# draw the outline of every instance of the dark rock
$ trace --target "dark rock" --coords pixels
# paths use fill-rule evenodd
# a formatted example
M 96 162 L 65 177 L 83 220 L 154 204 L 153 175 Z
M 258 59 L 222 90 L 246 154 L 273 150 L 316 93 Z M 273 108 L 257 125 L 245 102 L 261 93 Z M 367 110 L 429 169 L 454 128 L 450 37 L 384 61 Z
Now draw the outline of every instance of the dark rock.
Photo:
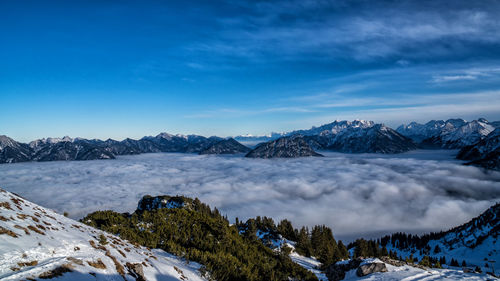
M 178 196 L 174 196 L 174 197 L 166 195 L 153 197 L 146 194 L 138 203 L 137 211 L 146 211 L 144 210 L 151 211 L 156 209 L 169 208 L 181 208 L 185 207 L 185 205 L 189 203 L 186 198 Z
M 356 275 L 359 277 L 365 276 L 376 272 L 387 272 L 387 269 L 385 263 L 380 263 L 374 262 L 376 263 L 370 263 L 364 264 L 358 267 L 358 268 L 356 271 Z
M 362 261 L 362 259 L 358 258 L 351 260 L 348 263 L 344 262 L 340 263 L 340 262 L 330 265 L 326 270 L 325 273 L 329 281 L 339 281 L 344 279 L 347 272 L 354 269 L 358 268 Z
M 377 153 L 390 154 L 406 152 L 408 151 L 417 149 L 416 145 L 411 139 L 400 134 L 394 130 L 382 124 L 376 124 L 369 127 L 353 127 L 347 128 L 340 132 L 334 135 L 330 134 L 324 134 L 308 138 L 308 143 L 315 147 L 319 145 L 318 149 L 323 149 L 342 152 L 353 153 Z
M 109 159 L 113 159 L 115 158 L 113 154 L 105 149 L 96 145 L 94 145 L 84 141 L 76 141 L 72 142 L 68 141 L 64 141 L 53 144 L 49 144 L 44 146 L 40 149 L 32 156 L 32 160 L 39 161 L 73 160 L 86 160 Z
M 500 128 L 497 128 L 486 137 L 473 145 L 462 148 L 457 155 L 457 158 L 463 160 L 469 160 L 470 162 L 466 164 L 478 166 L 490 169 L 500 170 Z
M 9 163 L 24 162 L 32 160 L 31 159 L 32 150 L 29 146 L 25 144 L 19 143 L 8 137 L 4 135 L 0 135 L 0 163 Z
M 129 274 L 136 278 L 136 281 L 146 281 L 146 279 L 143 270 L 143 265 L 139 263 L 131 263 L 127 262 L 126 265 Z
M 229 139 L 222 140 L 210 146 L 204 150 L 202 150 L 199 154 L 203 155 L 204 154 L 229 154 L 248 153 L 251 149 L 243 145 L 234 139 L 233 138 L 229 138 Z
M 303 136 L 297 135 L 299 136 L 283 137 L 276 140 L 261 144 L 247 154 L 245 157 L 254 158 L 294 158 L 298 157 L 319 156 L 323 156 L 320 154 L 315 152 L 310 146 L 304 139 Z

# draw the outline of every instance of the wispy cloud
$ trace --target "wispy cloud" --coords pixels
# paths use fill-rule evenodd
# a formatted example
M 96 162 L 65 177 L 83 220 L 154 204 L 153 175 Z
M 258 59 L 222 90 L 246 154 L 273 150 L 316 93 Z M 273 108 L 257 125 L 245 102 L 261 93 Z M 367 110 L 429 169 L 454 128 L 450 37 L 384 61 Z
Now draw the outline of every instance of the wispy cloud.
M 416 153 L 393 156 L 373 155 L 352 155 L 329 153 L 323 158 L 261 160 L 239 157 L 200 156 L 185 154 L 151 154 L 121 157 L 112 161 L 58 162 L 0 165 L 0 186 L 44 206 L 52 208 L 60 212 L 67 211 L 71 217 L 79 218 L 95 210 L 111 209 L 122 212 L 134 211 L 138 201 L 145 194 L 157 195 L 165 194 L 197 197 L 222 211 L 232 219 L 237 216 L 241 219 L 262 215 L 271 216 L 276 219 L 289 218 L 297 225 L 325 224 L 331 226 L 338 237 L 345 238 L 377 232 L 409 231 L 417 232 L 446 229 L 463 223 L 482 212 L 500 198 L 500 173 L 493 172 L 486 174 L 477 168 L 465 166 L 453 160 L 428 160 L 433 159 L 453 159 L 452 152 L 434 152 L 426 154 Z
M 413 59 L 421 59 L 460 56 L 466 54 L 472 55 L 482 44 L 499 45 L 500 37 L 496 31 L 500 28 L 500 23 L 496 18 L 500 6 L 494 1 L 477 2 L 473 4 L 462 3 L 452 7 L 445 1 L 436 1 L 431 4 L 418 1 L 404 1 L 396 5 L 385 1 L 369 2 L 371 3 L 353 1 L 337 4 L 318 1 L 310 5 L 297 1 L 257 3 L 244 1 L 239 3 L 250 13 L 244 16 L 220 18 L 221 29 L 212 41 L 204 41 L 194 46 L 192 50 L 208 51 L 225 55 L 256 59 L 264 55 L 268 59 L 300 59 L 305 56 L 321 58 L 349 58 L 363 61 L 368 60 L 399 56 L 399 62 L 407 62 Z
M 435 83 L 450 82 L 454 81 L 469 80 L 475 80 L 483 78 L 483 79 L 490 78 L 494 76 L 500 76 L 500 68 L 470 68 L 472 69 L 467 69 L 459 71 L 454 71 L 453 74 L 449 74 L 435 75 L 431 81 Z

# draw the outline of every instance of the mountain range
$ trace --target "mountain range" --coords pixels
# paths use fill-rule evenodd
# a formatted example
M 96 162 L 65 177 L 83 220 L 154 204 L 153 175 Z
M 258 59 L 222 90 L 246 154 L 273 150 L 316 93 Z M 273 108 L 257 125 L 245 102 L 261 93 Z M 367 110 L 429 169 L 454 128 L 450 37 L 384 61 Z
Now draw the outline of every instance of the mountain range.
M 457 156 L 458 159 L 470 161 L 468 164 L 480 166 L 489 169 L 493 169 L 500 170 L 500 128 L 497 128 L 492 132 L 478 142 L 472 145 L 462 148 L 459 152 Z
M 424 124 L 413 122 L 407 125 L 401 125 L 396 130 L 400 133 L 412 139 L 422 147 L 433 148 L 459 149 L 476 143 L 493 131 L 498 123 L 494 121 L 491 125 L 484 117 L 479 119 L 468 122 L 462 119 L 449 119 L 445 121 L 441 120 L 432 120 Z
M 462 119 L 433 120 L 423 124 L 414 122 L 400 126 L 395 130 L 382 124 L 377 124 L 372 121 L 357 120 L 351 121 L 336 121 L 306 130 L 299 130 L 283 133 L 272 133 L 266 136 L 238 136 L 234 138 L 208 137 L 196 135 L 176 135 L 161 133 L 156 136 L 146 136 L 138 140 L 128 138 L 121 141 L 77 138 L 49 138 L 36 140 L 27 144 L 19 143 L 6 136 L 0 136 L 0 163 L 9 163 L 31 161 L 77 160 L 113 159 L 118 155 L 126 155 L 157 152 L 168 152 L 210 154 L 245 154 L 249 157 L 257 158 L 314 156 L 320 151 L 333 151 L 345 153 L 377 153 L 390 154 L 406 152 L 419 148 L 468 149 L 472 146 L 481 144 L 494 129 L 500 126 L 500 122 L 489 122 L 483 118 L 467 122 Z M 460 156 L 468 153 L 460 153 L 458 159 L 471 160 L 471 164 L 489 168 L 498 166 L 498 157 L 491 153 L 480 156 Z M 261 143 L 252 150 L 243 144 L 257 143 Z

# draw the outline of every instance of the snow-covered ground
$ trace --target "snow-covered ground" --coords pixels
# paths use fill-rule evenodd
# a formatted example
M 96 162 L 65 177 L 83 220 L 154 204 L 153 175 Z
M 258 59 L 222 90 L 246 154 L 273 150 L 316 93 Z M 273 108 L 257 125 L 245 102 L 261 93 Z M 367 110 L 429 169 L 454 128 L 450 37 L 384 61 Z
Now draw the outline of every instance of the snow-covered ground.
M 328 281 L 328 279 L 323 271 L 320 270 L 321 262 L 320 262 L 316 259 L 313 257 L 306 257 L 299 254 L 295 251 L 295 242 L 289 240 L 283 239 L 282 244 L 287 246 L 287 247 L 291 248 L 290 259 L 291 257 L 292 261 L 296 263 L 315 274 L 319 281 Z
M 206 280 L 200 276 L 199 270 L 200 265 L 193 262 L 187 263 L 179 258 L 160 250 L 150 250 L 144 247 L 134 245 L 117 237 L 85 225 L 30 202 L 11 193 L 0 189 L 0 280 L 19 280 L 54 275 L 60 280 L 137 280 L 129 273 L 131 265 L 135 268 L 142 268 L 146 280 Z M 105 241 L 101 240 L 101 235 L 105 236 Z
M 314 258 L 310 257 L 306 257 L 302 256 L 295 252 L 290 253 L 290 257 L 294 262 L 307 269 L 314 273 L 319 280 L 322 281 L 328 281 L 328 279 L 325 274 L 325 273 L 318 269 L 322 265 L 319 261 Z
M 460 269 L 431 269 L 425 270 L 406 265 L 404 266 L 398 267 L 387 264 L 386 265 L 388 272 L 381 272 L 375 273 L 362 277 L 358 277 L 356 274 L 356 270 L 352 270 L 346 273 L 345 281 L 353 280 L 360 280 L 383 281 L 395 280 L 408 281 L 420 281 L 461 280 L 497 280 L 494 278 L 485 274 L 469 273 L 465 273 Z M 383 262 L 377 259 L 373 259 L 369 262 Z
M 293 159 L 247 159 L 240 156 L 202 156 L 190 154 L 158 153 L 119 157 L 111 161 L 64 161 L 0 165 L 0 187 L 15 192 L 36 203 L 56 210 L 61 213 L 67 211 L 72 218 L 78 219 L 95 210 L 111 209 L 120 212 L 133 212 L 143 195 L 183 195 L 196 198 L 218 209 L 232 220 L 237 217 L 243 220 L 259 215 L 271 217 L 277 220 L 288 218 L 295 226 L 324 224 L 332 228 L 336 238 L 343 240 L 368 236 L 367 232 L 377 232 L 371 238 L 398 231 L 421 233 L 448 229 L 461 224 L 478 215 L 500 199 L 500 172 L 485 173 L 476 167 L 463 166 L 460 161 L 454 160 L 451 151 L 431 151 L 419 150 L 396 155 L 326 153 L 324 157 Z

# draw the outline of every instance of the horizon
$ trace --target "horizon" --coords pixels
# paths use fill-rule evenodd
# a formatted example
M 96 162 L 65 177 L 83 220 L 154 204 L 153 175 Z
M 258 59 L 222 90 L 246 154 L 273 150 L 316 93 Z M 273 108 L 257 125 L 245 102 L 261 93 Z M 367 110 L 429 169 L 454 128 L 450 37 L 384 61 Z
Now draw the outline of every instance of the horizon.
M 147 134 L 143 136 L 132 138 L 134 137 L 125 136 L 121 138 L 101 137 L 91 138 L 83 136 L 72 136 L 68 135 L 58 136 L 51 136 L 39 137 L 34 139 L 28 140 L 24 140 L 16 139 L 15 137 L 3 134 L 0 134 L 0 136 L 4 135 L 16 141 L 23 143 L 29 143 L 33 141 L 47 139 L 62 139 L 67 137 L 73 140 L 78 139 L 84 139 L 91 140 L 95 139 L 100 140 L 106 140 L 110 139 L 120 141 L 122 141 L 128 138 L 137 140 L 146 137 L 153 137 L 157 136 L 161 134 L 167 134 L 175 136 L 185 136 L 194 135 L 208 137 L 234 138 L 242 136 L 255 137 L 263 137 L 270 136 L 273 134 L 284 134 L 299 130 L 307 130 L 319 127 L 336 122 L 349 121 L 364 121 L 373 122 L 376 124 L 382 124 L 387 126 L 395 130 L 402 125 L 407 125 L 416 121 L 409 122 L 400 124 L 396 126 L 390 126 L 386 124 L 382 123 L 378 123 L 372 120 L 354 119 L 352 120 L 337 120 L 319 125 L 314 125 L 309 128 L 295 128 L 291 130 L 287 131 L 271 131 L 267 133 L 261 135 L 249 134 L 251 133 L 228 136 L 230 135 L 204 135 L 193 133 L 186 134 L 180 133 L 162 131 L 155 134 Z M 470 120 L 458 117 L 454 117 L 456 118 L 436 119 L 428 120 L 427 122 L 417 123 L 421 124 L 425 124 L 432 121 L 445 121 L 453 119 L 461 119 L 467 122 L 484 118 L 480 117 L 474 119 L 470 119 Z M 486 120 L 490 122 L 500 121 L 500 120 Z
M 420 122 L 457 116 L 469 120 L 483 117 L 489 120 L 500 120 L 500 41 L 498 16 L 500 4 L 494 1 L 469 2 L 459 1 L 451 5 L 447 1 L 419 2 L 310 1 L 219 1 L 207 3 L 202 1 L 160 3 L 156 2 L 110 1 L 103 3 L 74 1 L 28 2 L 0 2 L 0 34 L 3 38 L 1 48 L 0 88 L 2 107 L 0 114 L 0 132 L 22 142 L 50 136 L 79 136 L 87 138 L 137 138 L 157 132 L 228 136 L 247 134 L 257 135 L 311 127 L 337 120 L 365 119 L 393 127 L 412 121 Z

